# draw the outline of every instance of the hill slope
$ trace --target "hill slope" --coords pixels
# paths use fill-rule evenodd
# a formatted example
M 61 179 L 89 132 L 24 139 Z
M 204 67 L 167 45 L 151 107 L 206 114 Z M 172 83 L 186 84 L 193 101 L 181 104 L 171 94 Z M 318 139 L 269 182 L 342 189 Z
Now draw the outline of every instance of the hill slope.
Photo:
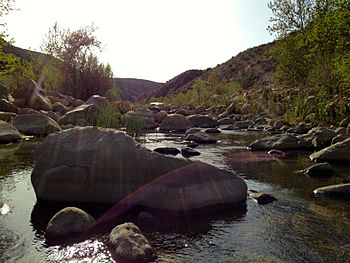
M 243 89 L 248 89 L 254 86 L 266 86 L 270 84 L 272 80 L 271 79 L 274 72 L 273 60 L 268 51 L 273 46 L 273 42 L 248 49 L 231 58 L 230 60 L 212 69 L 204 70 L 189 70 L 177 76 L 161 86 L 160 88 L 146 94 L 141 99 L 156 97 L 165 97 L 174 95 L 180 92 L 184 92 L 190 88 L 196 79 L 200 78 L 207 81 L 209 75 L 214 71 L 217 71 L 217 76 L 220 81 L 227 81 L 239 83 Z
M 123 99 L 130 101 L 133 101 L 138 97 L 145 93 L 151 92 L 161 87 L 162 83 L 159 83 L 147 80 L 131 78 L 118 78 L 114 79 L 116 85 L 119 89 L 121 93 Z

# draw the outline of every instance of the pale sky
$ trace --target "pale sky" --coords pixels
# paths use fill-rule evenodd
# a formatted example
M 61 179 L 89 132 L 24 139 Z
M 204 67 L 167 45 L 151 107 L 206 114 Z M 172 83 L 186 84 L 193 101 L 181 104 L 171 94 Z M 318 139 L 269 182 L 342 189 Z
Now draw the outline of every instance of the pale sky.
M 103 52 L 99 55 L 102 61 L 110 64 L 116 77 L 131 77 L 164 82 L 189 69 L 205 69 L 223 63 L 238 53 L 248 48 L 272 41 L 273 39 L 266 30 L 270 13 L 267 7 L 267 0 L 97 0 L 15 0 L 15 7 L 19 9 L 10 13 L 5 19 L 10 37 L 14 39 L 16 46 L 38 51 L 45 35 L 53 24 L 57 21 L 60 27 L 75 29 L 93 23 L 98 27 L 97 36 L 104 46 Z

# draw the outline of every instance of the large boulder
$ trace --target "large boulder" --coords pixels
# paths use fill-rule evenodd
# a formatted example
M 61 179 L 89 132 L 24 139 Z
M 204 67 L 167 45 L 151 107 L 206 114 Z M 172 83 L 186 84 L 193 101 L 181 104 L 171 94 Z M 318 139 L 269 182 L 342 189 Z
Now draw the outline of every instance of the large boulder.
M 162 211 L 163 214 L 187 216 L 197 216 L 204 213 L 211 213 L 216 210 L 224 208 L 237 209 L 241 208 L 245 205 L 247 196 L 247 187 L 243 179 L 226 170 L 219 169 L 211 165 L 200 162 L 193 162 L 181 168 L 169 172 L 138 189 L 120 202 L 97 220 L 93 230 L 96 231 L 100 228 L 113 223 L 128 210 L 134 207 L 141 207 L 146 211 Z
M 57 238 L 70 236 L 70 235 L 84 232 L 88 230 L 95 222 L 94 218 L 81 209 L 74 207 L 66 207 L 55 214 L 49 222 L 46 228 L 46 238 Z
M 0 111 L 7 112 L 17 113 L 19 109 L 18 108 L 16 105 L 11 102 L 6 100 L 7 99 L 0 99 Z
M 59 124 L 64 125 L 72 124 L 75 125 L 80 125 L 84 126 L 91 125 L 95 122 L 96 117 L 101 111 L 98 107 L 92 104 L 84 104 L 71 110 L 66 113 L 62 116 L 61 116 L 59 120 Z
M 115 227 L 110 233 L 108 237 L 108 243 L 111 250 L 112 257 L 118 261 L 123 262 L 148 262 L 154 259 L 154 251 L 149 242 L 136 225 L 132 223 L 125 223 Z
M 193 125 L 184 115 L 178 114 L 169 114 L 163 121 L 160 125 L 159 129 L 161 130 L 168 131 L 185 131 L 190 128 L 194 126 Z
M 307 142 L 304 140 L 293 135 L 289 134 L 280 134 L 282 135 L 277 135 L 265 137 L 261 139 L 259 139 L 255 141 L 248 146 L 249 149 L 254 151 L 265 150 L 270 150 L 274 149 L 279 150 L 295 150 L 300 149 L 311 148 L 314 146 L 310 143 L 312 142 Z
M 343 162 L 350 161 L 350 138 L 349 138 L 342 141 L 334 144 L 321 150 L 310 155 L 310 159 L 313 161 L 317 162 L 324 161 L 334 162 L 335 161 L 339 161 Z
M 3 143 L 9 143 L 21 140 L 21 136 L 18 130 L 12 125 L 6 122 L 0 120 L 0 144 Z
M 41 114 L 27 114 L 23 115 L 18 115 L 14 118 L 13 123 L 14 126 L 22 133 L 28 135 L 46 136 L 47 135 L 55 132 L 60 130 L 61 129 L 59 124 L 55 121 L 49 117 Z
M 205 115 L 195 114 L 197 115 L 191 115 L 186 118 L 191 122 L 193 126 L 197 127 L 206 128 L 213 128 L 217 126 L 218 125 L 217 121 L 212 118 L 212 117 Z
M 141 186 L 168 172 L 188 164 L 186 160 L 169 157 L 152 151 L 137 145 L 131 137 L 119 131 L 94 127 L 85 127 L 83 128 L 75 128 L 59 132 L 47 137 L 38 148 L 36 155 L 36 163 L 32 175 L 32 182 L 37 198 L 52 201 L 85 202 L 114 204 Z
M 51 103 L 44 90 L 33 80 L 27 80 L 26 82 L 22 83 L 14 93 L 14 98 L 24 100 L 25 105 L 33 109 L 37 110 L 41 110 L 52 111 L 52 107 Z
M 100 111 L 103 111 L 109 104 L 109 102 L 107 98 L 99 95 L 93 95 L 83 104 L 88 105 L 93 105 L 97 107 Z M 73 103 L 74 105 L 74 102 Z

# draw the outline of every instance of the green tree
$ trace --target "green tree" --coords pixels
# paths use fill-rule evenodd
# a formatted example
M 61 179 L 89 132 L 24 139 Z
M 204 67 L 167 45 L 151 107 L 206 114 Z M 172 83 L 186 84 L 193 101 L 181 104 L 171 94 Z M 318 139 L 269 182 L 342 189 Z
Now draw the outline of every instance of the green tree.
M 271 25 L 267 28 L 271 33 L 275 33 L 279 37 L 283 37 L 292 32 L 305 29 L 312 17 L 312 13 L 314 8 L 315 2 L 312 0 L 273 0 L 268 3 L 268 7 L 272 10 L 273 15 L 270 19 Z
M 1 77 L 10 73 L 13 71 L 16 64 L 16 60 L 15 56 L 8 54 L 3 51 L 4 47 L 10 43 L 4 39 L 7 37 L 6 32 L 6 25 L 4 21 L 3 22 L 3 17 L 7 15 L 12 9 L 13 11 L 13 0 L 0 0 L 0 77 Z
M 92 95 L 97 94 L 104 95 L 113 85 L 112 79 L 113 74 L 110 66 L 100 63 L 95 53 L 101 50 L 101 44 L 95 35 L 97 28 L 93 25 L 83 27 L 77 30 L 72 31 L 68 29 L 61 29 L 56 22 L 46 36 L 41 47 L 43 51 L 61 60 L 62 64 L 61 68 L 63 77 L 63 91 L 75 97 L 85 100 Z

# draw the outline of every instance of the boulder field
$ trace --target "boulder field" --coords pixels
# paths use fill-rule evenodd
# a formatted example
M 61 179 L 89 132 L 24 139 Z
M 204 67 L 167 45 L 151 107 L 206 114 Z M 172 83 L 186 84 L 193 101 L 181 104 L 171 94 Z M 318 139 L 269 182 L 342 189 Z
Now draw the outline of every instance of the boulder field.
M 242 206 L 245 202 L 247 193 L 247 186 L 243 180 L 230 172 L 216 168 L 210 165 L 198 162 L 192 163 L 188 160 L 166 156 L 147 149 L 136 144 L 132 138 L 124 133 L 111 129 L 106 129 L 94 127 L 83 127 L 70 129 L 49 135 L 38 148 L 36 154 L 36 162 L 31 179 L 38 200 L 114 204 L 134 192 L 133 197 L 129 199 L 131 205 L 142 205 L 154 209 L 170 209 L 176 211 L 184 211 L 222 204 L 234 203 Z

